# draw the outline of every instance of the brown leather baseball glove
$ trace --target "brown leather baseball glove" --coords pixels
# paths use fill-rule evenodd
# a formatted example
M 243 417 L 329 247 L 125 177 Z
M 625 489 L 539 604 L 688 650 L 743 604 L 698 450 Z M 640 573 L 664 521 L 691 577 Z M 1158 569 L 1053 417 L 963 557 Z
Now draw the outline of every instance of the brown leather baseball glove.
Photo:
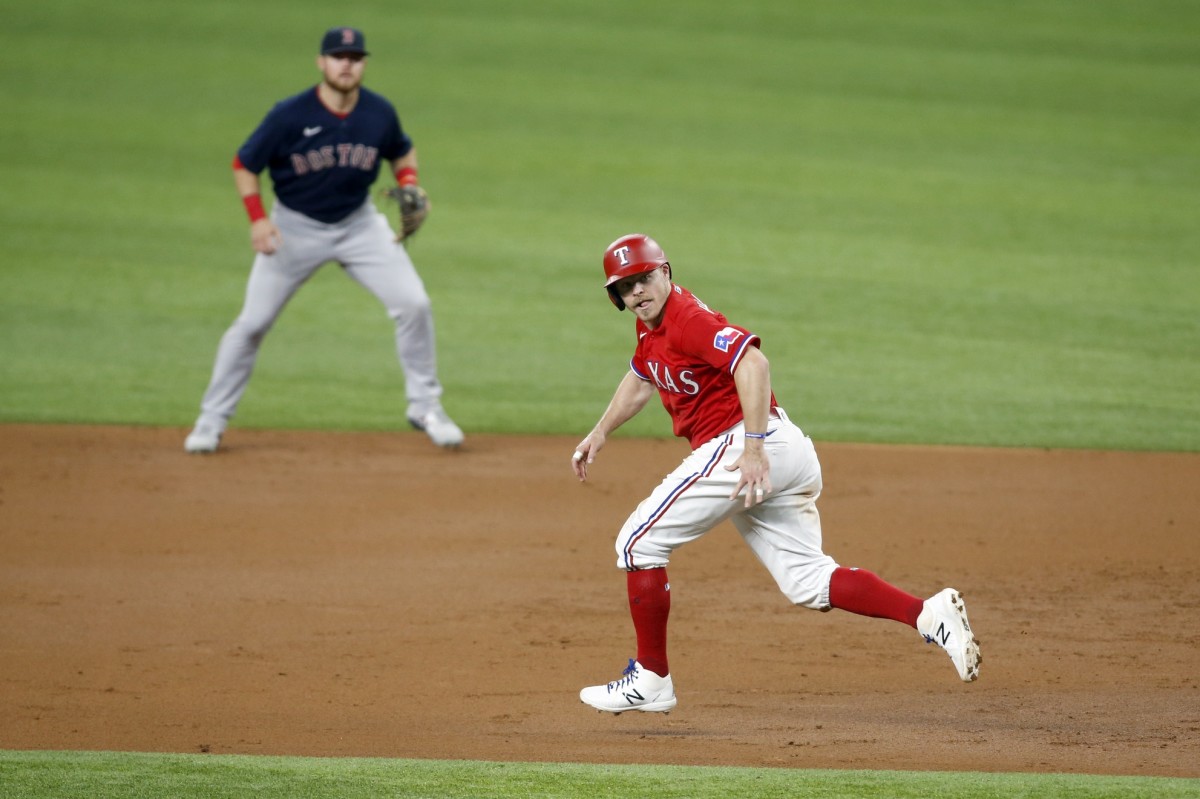
M 391 188 L 386 192 L 386 196 L 398 204 L 400 225 L 397 240 L 402 241 L 407 239 L 417 232 L 423 224 L 429 212 L 430 204 L 428 196 L 424 189 L 415 183 Z

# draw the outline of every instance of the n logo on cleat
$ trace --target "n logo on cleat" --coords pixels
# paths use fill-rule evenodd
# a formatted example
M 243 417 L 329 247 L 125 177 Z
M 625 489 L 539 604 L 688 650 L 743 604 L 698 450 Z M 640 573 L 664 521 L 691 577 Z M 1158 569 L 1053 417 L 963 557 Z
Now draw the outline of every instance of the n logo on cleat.
M 939 626 L 934 635 L 935 638 L 939 640 L 941 646 L 945 647 L 948 643 L 950 636 L 950 632 L 946 629 L 944 621 Z
M 645 697 L 642 695 L 635 689 L 623 694 L 623 697 L 632 705 L 635 699 L 641 701 L 645 702 Z

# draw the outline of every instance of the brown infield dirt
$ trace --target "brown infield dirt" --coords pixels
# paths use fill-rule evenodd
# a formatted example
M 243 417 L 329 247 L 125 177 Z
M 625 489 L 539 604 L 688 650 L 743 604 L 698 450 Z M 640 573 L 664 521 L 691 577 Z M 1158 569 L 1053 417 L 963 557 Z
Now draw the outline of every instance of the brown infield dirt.
M 984 655 L 980 681 L 962 684 L 945 654 L 899 623 L 791 608 L 729 524 L 678 552 L 672 564 L 672 668 L 680 703 L 672 714 L 601 714 L 579 704 L 579 687 L 615 679 L 635 651 L 622 574 L 616 569 L 612 541 L 627 512 L 687 453 L 684 442 L 612 439 L 581 486 L 568 466 L 576 438 L 473 435 L 460 452 L 438 451 L 419 433 L 363 434 L 232 431 L 216 456 L 187 456 L 181 429 L 5 425 L 0 434 L 0 748 L 836 768 L 1055 772 L 1200 777 L 1200 580 L 1200 454 L 821 444 L 825 549 L 843 565 L 864 567 L 921 596 L 951 585 L 963 591 Z

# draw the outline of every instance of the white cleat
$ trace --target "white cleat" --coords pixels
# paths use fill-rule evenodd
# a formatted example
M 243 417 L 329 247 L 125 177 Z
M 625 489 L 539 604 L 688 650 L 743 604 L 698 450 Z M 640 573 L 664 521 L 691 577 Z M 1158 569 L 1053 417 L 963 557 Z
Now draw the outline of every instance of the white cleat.
M 670 675 L 663 677 L 644 669 L 636 660 L 630 659 L 621 679 L 604 685 L 586 687 L 579 692 L 581 701 L 601 711 L 617 714 L 630 710 L 669 713 L 677 704 Z
M 442 408 L 439 406 L 419 416 L 408 416 L 408 421 L 415 429 L 425 432 L 436 446 L 440 447 L 453 448 L 459 447 L 464 442 L 464 435 L 462 431 Z
M 925 601 L 923 609 L 917 620 L 917 628 L 927 643 L 936 643 L 947 651 L 961 679 L 966 683 L 978 679 L 982 657 L 978 641 L 971 629 L 961 594 L 953 588 L 946 588 Z
M 205 424 L 198 424 L 187 437 L 184 446 L 185 451 L 192 454 L 210 454 L 216 452 L 219 446 L 222 435 L 222 431 Z

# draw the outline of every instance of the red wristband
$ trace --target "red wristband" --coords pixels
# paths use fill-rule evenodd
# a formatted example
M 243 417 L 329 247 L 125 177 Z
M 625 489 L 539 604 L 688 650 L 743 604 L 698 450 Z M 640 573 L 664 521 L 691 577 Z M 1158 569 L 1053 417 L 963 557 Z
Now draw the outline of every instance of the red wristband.
M 261 219 L 266 218 L 266 214 L 264 210 L 260 193 L 253 193 L 255 194 L 246 195 L 242 197 L 243 202 L 250 219 L 251 223 L 257 222 Z
M 396 171 L 395 175 L 398 185 L 402 186 L 407 185 L 418 183 L 417 170 L 411 167 L 404 167 Z

